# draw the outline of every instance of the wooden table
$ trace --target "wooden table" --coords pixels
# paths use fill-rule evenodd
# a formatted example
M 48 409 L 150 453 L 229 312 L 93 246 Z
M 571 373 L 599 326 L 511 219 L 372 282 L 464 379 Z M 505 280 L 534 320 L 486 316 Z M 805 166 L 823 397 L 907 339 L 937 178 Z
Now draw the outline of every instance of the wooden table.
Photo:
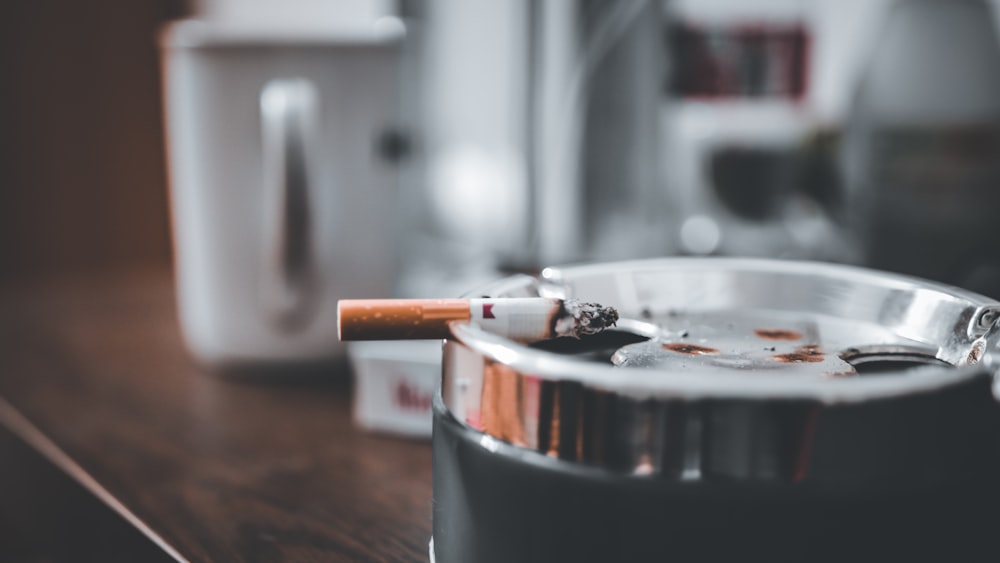
M 350 379 L 346 364 L 323 373 L 246 381 L 204 373 L 190 358 L 180 337 L 170 272 L 154 271 L 39 282 L 21 282 L 0 287 L 0 425 L 31 447 L 8 446 L 8 450 L 33 452 L 41 458 L 22 473 L 37 475 L 54 465 L 103 502 L 93 506 L 108 507 L 146 537 L 149 557 L 197 561 L 426 561 L 431 527 L 431 453 L 429 443 L 375 435 L 355 429 L 350 418 Z M 122 542 L 120 551 L 106 545 L 100 555 L 76 552 L 80 560 L 118 554 L 124 561 L 135 557 Z M 77 522 L 105 519 L 85 508 Z M 0 559 L 5 560 L 3 542 L 0 534 Z

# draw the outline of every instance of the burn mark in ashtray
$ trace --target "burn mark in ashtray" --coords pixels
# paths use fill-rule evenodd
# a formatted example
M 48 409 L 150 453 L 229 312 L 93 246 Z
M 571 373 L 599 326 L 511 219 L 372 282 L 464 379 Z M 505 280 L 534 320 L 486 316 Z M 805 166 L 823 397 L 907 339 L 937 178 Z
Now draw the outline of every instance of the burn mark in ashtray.
M 667 343 L 662 345 L 663 348 L 680 354 L 697 355 L 703 355 L 718 354 L 720 350 L 713 348 L 687 343 Z
M 773 357 L 780 362 L 785 363 L 816 363 L 824 361 L 824 354 L 820 348 L 816 345 L 804 345 L 789 353 L 777 354 Z
M 800 340 L 804 337 L 801 333 L 793 330 L 785 329 L 771 329 L 759 328 L 754 330 L 755 335 L 763 339 L 772 340 L 786 340 L 791 341 Z

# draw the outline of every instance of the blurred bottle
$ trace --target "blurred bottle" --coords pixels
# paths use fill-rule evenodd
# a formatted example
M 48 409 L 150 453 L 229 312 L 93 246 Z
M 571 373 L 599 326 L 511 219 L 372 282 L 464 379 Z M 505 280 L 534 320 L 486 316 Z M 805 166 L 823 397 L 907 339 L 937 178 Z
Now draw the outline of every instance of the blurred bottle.
M 404 187 L 404 214 L 411 276 L 428 278 L 441 271 L 451 278 L 459 270 L 533 269 L 545 263 L 658 254 L 664 251 L 650 231 L 665 211 L 657 164 L 659 153 L 657 113 L 661 102 L 662 67 L 661 4 L 650 0 L 590 0 L 578 2 L 429 0 L 407 4 L 411 69 L 419 69 L 408 82 L 415 153 Z
M 1000 54 L 991 7 L 983 0 L 906 0 L 894 4 L 862 76 L 846 130 L 842 163 L 847 189 L 845 204 L 849 225 L 859 237 L 867 265 L 937 279 L 993 295 L 1000 293 L 1000 248 L 995 231 L 995 215 L 1000 206 Z

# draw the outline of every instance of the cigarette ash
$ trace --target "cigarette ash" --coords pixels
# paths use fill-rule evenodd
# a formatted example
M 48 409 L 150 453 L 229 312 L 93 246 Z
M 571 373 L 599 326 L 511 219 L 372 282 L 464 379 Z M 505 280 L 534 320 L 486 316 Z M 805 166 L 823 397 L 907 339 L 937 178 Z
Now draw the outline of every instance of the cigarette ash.
M 562 307 L 556 316 L 553 331 L 556 336 L 570 336 L 576 338 L 599 333 L 610 327 L 615 326 L 619 318 L 618 312 L 615 308 L 589 302 L 584 302 L 573 299 L 568 299 L 563 301 Z

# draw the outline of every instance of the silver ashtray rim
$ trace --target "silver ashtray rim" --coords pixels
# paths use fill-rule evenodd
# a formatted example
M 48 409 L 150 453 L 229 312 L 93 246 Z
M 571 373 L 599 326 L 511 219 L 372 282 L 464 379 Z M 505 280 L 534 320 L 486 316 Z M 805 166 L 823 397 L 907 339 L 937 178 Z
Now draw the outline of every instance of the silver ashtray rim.
M 991 373 L 998 334 L 996 323 L 1000 316 L 1000 302 L 963 289 L 918 278 L 842 264 L 753 258 L 661 258 L 653 259 L 545 268 L 540 276 L 517 275 L 494 282 L 467 295 L 494 297 L 540 295 L 601 300 L 599 295 L 571 295 L 574 280 L 606 275 L 620 285 L 624 275 L 668 272 L 672 275 L 771 276 L 802 280 L 805 284 L 831 280 L 857 294 L 857 299 L 879 301 L 884 322 L 906 328 L 914 311 L 885 303 L 894 299 L 919 310 L 923 299 L 932 310 L 927 313 L 927 326 L 939 331 L 936 357 L 952 365 L 947 367 L 931 366 L 868 377 L 832 378 L 791 378 L 785 375 L 761 373 L 748 378 L 745 374 L 720 372 L 709 377 L 696 373 L 660 372 L 655 369 L 629 369 L 583 361 L 528 347 L 469 324 L 452 325 L 452 339 L 477 355 L 540 379 L 559 381 L 570 380 L 639 400 L 647 398 L 693 400 L 716 398 L 767 399 L 807 399 L 829 404 L 849 403 L 936 391 Z M 981 355 L 972 362 L 967 361 L 970 351 L 978 345 Z M 891 318 L 894 311 L 906 318 Z

